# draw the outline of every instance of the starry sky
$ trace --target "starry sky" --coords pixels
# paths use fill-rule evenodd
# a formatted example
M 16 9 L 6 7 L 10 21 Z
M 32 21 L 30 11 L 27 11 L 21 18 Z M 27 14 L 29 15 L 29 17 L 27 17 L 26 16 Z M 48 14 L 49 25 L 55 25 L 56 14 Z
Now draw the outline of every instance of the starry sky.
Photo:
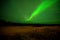
M 26 21 L 28 18 L 29 20 L 29 16 L 30 18 L 33 13 L 42 2 L 45 3 L 43 1 L 47 1 L 47 4 L 48 2 L 48 5 L 51 0 L 48 1 L 46 0 L 2 0 L 1 3 L 2 4 L 1 7 L 2 11 L 1 9 L 0 19 L 2 19 L 9 22 L 22 23 L 30 24 L 28 23 L 33 24 L 59 24 L 60 22 L 60 14 L 59 10 L 60 12 L 59 6 L 59 2 L 58 1 L 54 3 L 54 4 L 49 7 L 48 7 L 40 12 L 36 15 L 33 17 L 32 18 L 30 21 Z M 43 6 L 46 7 L 46 5 Z M 55 0 L 53 0 L 53 1 L 54 1 Z

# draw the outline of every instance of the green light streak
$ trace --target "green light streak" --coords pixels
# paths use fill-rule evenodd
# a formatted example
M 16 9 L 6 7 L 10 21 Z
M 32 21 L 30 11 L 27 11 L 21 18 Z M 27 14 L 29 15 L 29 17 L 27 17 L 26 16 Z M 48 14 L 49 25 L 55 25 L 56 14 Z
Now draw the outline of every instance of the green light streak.
M 31 15 L 28 19 L 27 17 L 27 21 L 29 21 L 35 16 L 43 11 L 51 6 L 58 1 L 56 0 L 44 0 L 37 8 Z

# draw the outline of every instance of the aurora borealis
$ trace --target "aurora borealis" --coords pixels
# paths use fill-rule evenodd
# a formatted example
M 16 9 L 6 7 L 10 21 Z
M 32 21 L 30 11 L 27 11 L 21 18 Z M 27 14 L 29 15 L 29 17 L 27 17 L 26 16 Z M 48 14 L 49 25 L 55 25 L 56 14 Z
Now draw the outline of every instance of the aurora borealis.
M 2 1 L 1 2 L 1 10 L 0 19 L 4 20 L 8 22 L 20 23 L 31 24 L 59 24 L 60 22 L 60 11 L 59 7 L 60 9 L 58 0 L 4 0 Z
M 53 4 L 57 2 L 57 0 L 44 0 L 38 7 L 32 14 L 30 17 L 30 18 L 27 19 L 28 22 L 30 20 L 39 13 L 41 13 L 41 11 L 43 11 L 47 8 L 48 8 L 53 5 Z

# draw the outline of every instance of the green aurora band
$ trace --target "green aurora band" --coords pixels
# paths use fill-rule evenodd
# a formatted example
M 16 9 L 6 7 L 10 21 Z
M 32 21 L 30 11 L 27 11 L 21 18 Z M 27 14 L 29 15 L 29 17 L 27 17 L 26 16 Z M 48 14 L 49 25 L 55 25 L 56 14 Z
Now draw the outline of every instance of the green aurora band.
M 40 13 L 51 6 L 57 2 L 57 0 L 44 0 L 37 8 L 31 15 L 30 17 L 26 19 L 26 21 L 30 21 L 33 17 Z

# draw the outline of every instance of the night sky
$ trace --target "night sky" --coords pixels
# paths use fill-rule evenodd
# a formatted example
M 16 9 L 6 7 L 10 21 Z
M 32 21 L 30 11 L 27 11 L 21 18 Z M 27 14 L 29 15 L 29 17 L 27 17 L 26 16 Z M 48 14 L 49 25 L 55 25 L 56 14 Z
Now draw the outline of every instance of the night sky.
M 30 18 L 33 13 L 38 7 L 41 3 L 44 3 L 44 1 L 47 1 L 47 2 L 49 6 L 49 3 L 51 0 L 48 1 L 49 0 L 2 0 L 1 3 L 2 4 L 1 9 L 2 9 L 1 12 L 0 19 L 4 20 L 8 22 L 22 23 L 30 24 L 28 23 L 33 24 L 60 24 L 60 14 L 59 10 L 60 12 L 59 6 L 59 2 L 57 1 L 48 7 L 47 8 L 45 4 L 44 6 L 43 4 L 44 7 L 41 6 L 39 7 L 43 7 L 41 9 L 44 9 L 44 10 L 41 10 L 43 11 L 39 10 L 42 11 L 38 13 L 33 17 L 31 17 L 33 18 L 28 21 L 26 20 Z M 45 7 L 46 7 L 45 9 L 44 8 Z M 53 0 L 54 1 L 56 0 Z

